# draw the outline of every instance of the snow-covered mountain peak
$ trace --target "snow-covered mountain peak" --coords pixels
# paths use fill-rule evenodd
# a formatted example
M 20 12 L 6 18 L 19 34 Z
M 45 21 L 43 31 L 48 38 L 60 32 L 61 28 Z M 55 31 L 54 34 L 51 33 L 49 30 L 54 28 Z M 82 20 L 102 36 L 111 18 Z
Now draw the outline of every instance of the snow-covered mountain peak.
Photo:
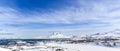
M 115 29 L 115 30 L 103 33 L 98 33 L 91 35 L 91 37 L 98 38 L 109 38 L 107 37 L 112 38 L 114 38 L 112 37 L 116 38 L 120 37 L 120 29 Z
M 48 37 L 51 38 L 72 38 L 72 36 L 63 35 L 63 34 L 58 32 L 54 32 L 51 36 Z
M 120 29 L 116 29 L 107 33 L 110 33 L 115 34 L 119 34 L 120 36 Z

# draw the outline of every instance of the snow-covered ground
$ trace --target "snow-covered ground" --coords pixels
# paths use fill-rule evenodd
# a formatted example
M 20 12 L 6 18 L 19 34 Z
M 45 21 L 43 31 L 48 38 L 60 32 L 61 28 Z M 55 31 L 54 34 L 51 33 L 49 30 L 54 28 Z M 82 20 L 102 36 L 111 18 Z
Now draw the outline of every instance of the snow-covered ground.
M 3 48 L 0 48 L 0 51 L 11 51 L 11 50 Z
M 88 45 L 84 44 L 49 44 L 47 45 L 54 46 L 58 46 L 66 48 L 70 51 L 120 51 L 120 49 L 116 48 L 103 47 L 101 46 L 90 45 L 86 44 Z
M 56 50 L 57 48 L 60 49 L 64 49 L 64 51 L 120 51 L 120 49 L 119 48 L 115 48 L 107 47 L 99 46 L 87 44 L 59 44 L 49 43 L 44 45 L 48 48 L 43 47 L 45 48 L 38 48 L 41 46 L 36 46 L 36 49 L 35 46 L 33 48 L 29 47 L 31 48 L 27 47 L 27 46 L 23 48 L 27 48 L 26 47 L 29 48 L 25 50 L 19 50 L 22 51 L 57 51 L 52 49 L 53 47 L 55 50 L 55 47 L 57 47 Z M 8 49 L 2 48 L 0 48 L 0 51 L 13 51 Z M 52 48 L 50 48 L 51 46 Z

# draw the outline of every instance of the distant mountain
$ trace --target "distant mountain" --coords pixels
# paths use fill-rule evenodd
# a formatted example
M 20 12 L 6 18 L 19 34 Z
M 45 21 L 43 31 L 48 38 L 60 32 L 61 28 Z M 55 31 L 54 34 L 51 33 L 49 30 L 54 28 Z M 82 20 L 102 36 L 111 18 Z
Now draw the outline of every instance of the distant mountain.
M 68 35 L 63 35 L 63 34 L 58 32 L 54 32 L 53 34 L 48 37 L 51 38 L 71 38 L 74 37 L 70 35 L 66 36 Z
M 99 39 L 102 38 L 120 38 L 120 29 L 117 29 L 109 32 L 101 33 L 97 33 L 90 36 L 93 38 Z

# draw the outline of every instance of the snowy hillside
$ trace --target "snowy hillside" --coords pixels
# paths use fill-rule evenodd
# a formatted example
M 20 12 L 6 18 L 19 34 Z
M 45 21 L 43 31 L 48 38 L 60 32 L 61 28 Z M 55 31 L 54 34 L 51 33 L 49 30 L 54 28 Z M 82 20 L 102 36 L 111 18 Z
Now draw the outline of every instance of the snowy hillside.
M 87 45 L 83 44 L 85 45 L 81 44 L 48 44 L 51 46 L 58 46 L 63 47 L 69 50 L 70 51 L 120 51 L 120 49 L 114 48 L 105 47 L 92 45 L 85 44 Z

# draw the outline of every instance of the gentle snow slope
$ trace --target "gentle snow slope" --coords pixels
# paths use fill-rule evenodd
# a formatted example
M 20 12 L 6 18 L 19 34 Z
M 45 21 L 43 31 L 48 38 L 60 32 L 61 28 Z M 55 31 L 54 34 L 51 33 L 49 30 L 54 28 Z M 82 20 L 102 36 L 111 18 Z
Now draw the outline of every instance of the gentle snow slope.
M 0 51 L 10 51 L 12 50 L 1 48 L 0 47 Z
M 114 48 L 105 47 L 92 45 L 87 45 L 75 44 L 49 44 L 47 45 L 54 46 L 60 46 L 66 48 L 71 50 L 69 51 L 120 51 L 120 49 Z

